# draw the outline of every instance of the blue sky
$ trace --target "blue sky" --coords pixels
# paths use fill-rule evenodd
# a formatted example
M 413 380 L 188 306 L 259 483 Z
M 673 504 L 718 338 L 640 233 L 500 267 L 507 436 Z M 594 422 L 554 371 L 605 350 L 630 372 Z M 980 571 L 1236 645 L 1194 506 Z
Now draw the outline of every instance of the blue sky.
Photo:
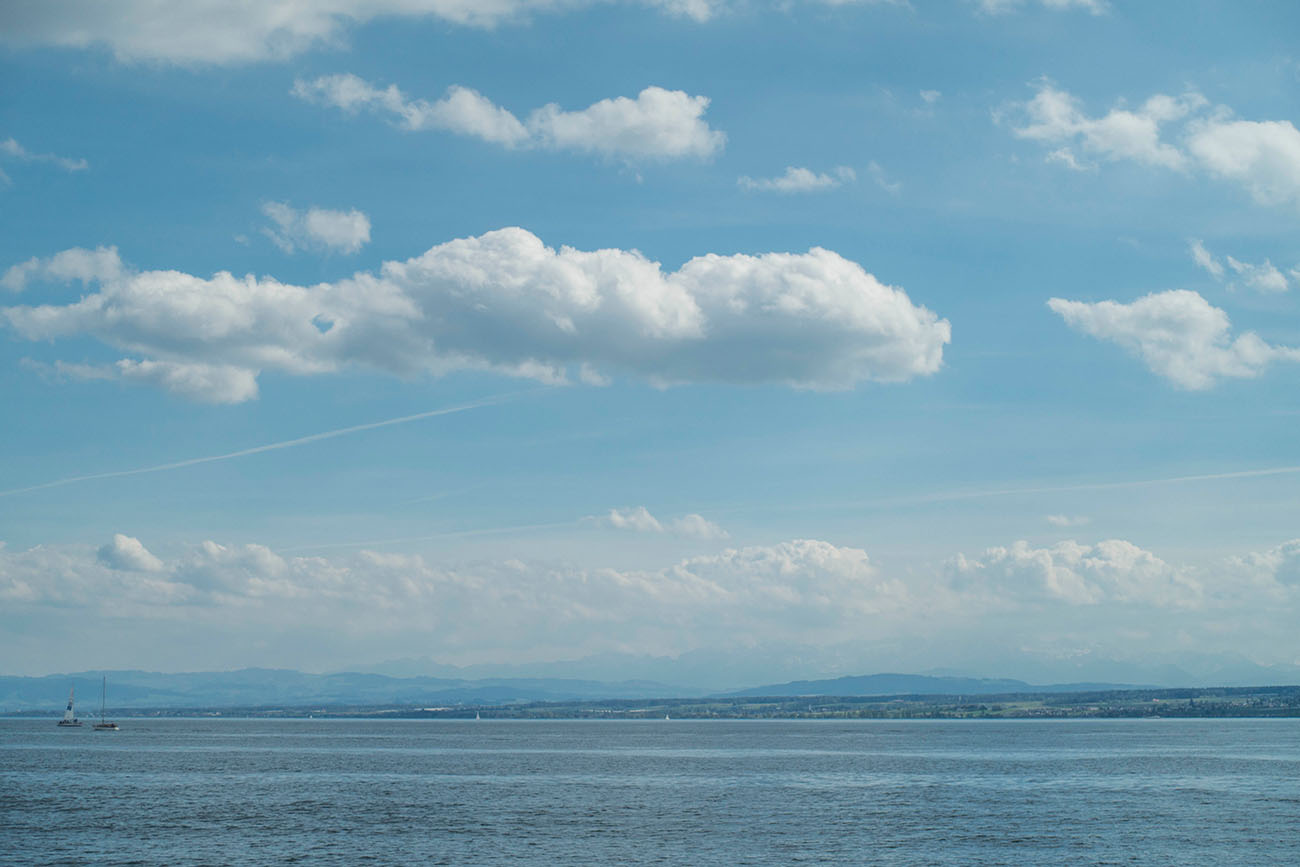
M 1292 628 L 1300 574 L 1297 515 L 1300 229 L 1300 10 L 1290 3 L 955 2 L 371 2 L 161 5 L 63 0 L 0 11 L 0 394 L 0 658 L 13 674 L 99 666 L 177 669 L 268 665 L 324 670 L 410 657 L 450 664 L 539 664 L 591 656 L 767 653 L 801 676 L 884 668 L 1066 677 L 1095 662 L 1237 654 L 1263 665 L 1300 663 Z

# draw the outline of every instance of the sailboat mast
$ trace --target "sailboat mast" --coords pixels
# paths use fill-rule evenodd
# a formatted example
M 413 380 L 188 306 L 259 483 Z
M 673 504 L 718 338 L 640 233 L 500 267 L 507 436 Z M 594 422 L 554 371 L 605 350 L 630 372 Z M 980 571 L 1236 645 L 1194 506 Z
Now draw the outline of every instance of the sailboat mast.
M 105 719 L 106 685 L 106 674 L 103 677 L 101 688 L 101 725 Z

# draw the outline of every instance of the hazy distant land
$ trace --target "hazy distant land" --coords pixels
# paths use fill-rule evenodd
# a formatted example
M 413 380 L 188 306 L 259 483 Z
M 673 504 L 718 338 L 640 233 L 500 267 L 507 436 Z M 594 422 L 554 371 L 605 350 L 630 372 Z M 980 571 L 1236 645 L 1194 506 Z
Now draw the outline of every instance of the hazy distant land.
M 164 674 L 133 671 L 84 673 L 38 677 L 0 677 L 0 713 L 15 716 L 57 716 L 71 687 L 77 688 L 79 715 L 92 718 L 102 676 L 109 678 L 109 711 L 117 717 L 200 716 L 453 719 L 480 716 L 486 719 L 855 719 L 1110 718 L 1214 717 L 1300 717 L 1300 686 L 1192 687 L 1169 688 L 1091 683 L 1034 685 L 1015 680 L 887 674 L 773 684 L 719 694 L 692 693 L 650 681 L 609 682 L 537 678 L 465 680 L 424 677 L 396 678 L 373 674 L 311 674 L 281 670 L 247 669 L 241 671 Z

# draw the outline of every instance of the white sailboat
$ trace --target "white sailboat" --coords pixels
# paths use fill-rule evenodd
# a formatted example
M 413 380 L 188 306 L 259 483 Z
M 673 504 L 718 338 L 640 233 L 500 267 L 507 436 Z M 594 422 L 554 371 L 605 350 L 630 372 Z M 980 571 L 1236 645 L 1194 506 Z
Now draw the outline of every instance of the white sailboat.
M 81 727 L 82 723 L 76 717 L 74 711 L 74 695 L 75 687 L 71 687 L 67 706 L 63 718 L 56 723 L 61 727 Z
M 106 676 L 103 676 L 101 691 L 101 721 L 93 725 L 94 731 L 119 731 L 119 727 L 116 723 L 107 721 L 105 719 L 106 680 Z

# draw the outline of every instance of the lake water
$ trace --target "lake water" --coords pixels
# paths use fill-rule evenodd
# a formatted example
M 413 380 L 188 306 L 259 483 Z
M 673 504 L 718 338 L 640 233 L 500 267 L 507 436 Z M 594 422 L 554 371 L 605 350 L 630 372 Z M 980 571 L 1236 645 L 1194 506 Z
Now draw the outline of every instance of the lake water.
M 1191 720 L 992 722 L 870 722 L 688 721 L 619 722 L 124 720 L 121 733 L 57 729 L 53 720 L 0 720 L 0 862 L 7 864 L 680 864 L 684 865 L 830 863 L 899 865 L 1088 864 L 1300 864 L 1300 720 Z

